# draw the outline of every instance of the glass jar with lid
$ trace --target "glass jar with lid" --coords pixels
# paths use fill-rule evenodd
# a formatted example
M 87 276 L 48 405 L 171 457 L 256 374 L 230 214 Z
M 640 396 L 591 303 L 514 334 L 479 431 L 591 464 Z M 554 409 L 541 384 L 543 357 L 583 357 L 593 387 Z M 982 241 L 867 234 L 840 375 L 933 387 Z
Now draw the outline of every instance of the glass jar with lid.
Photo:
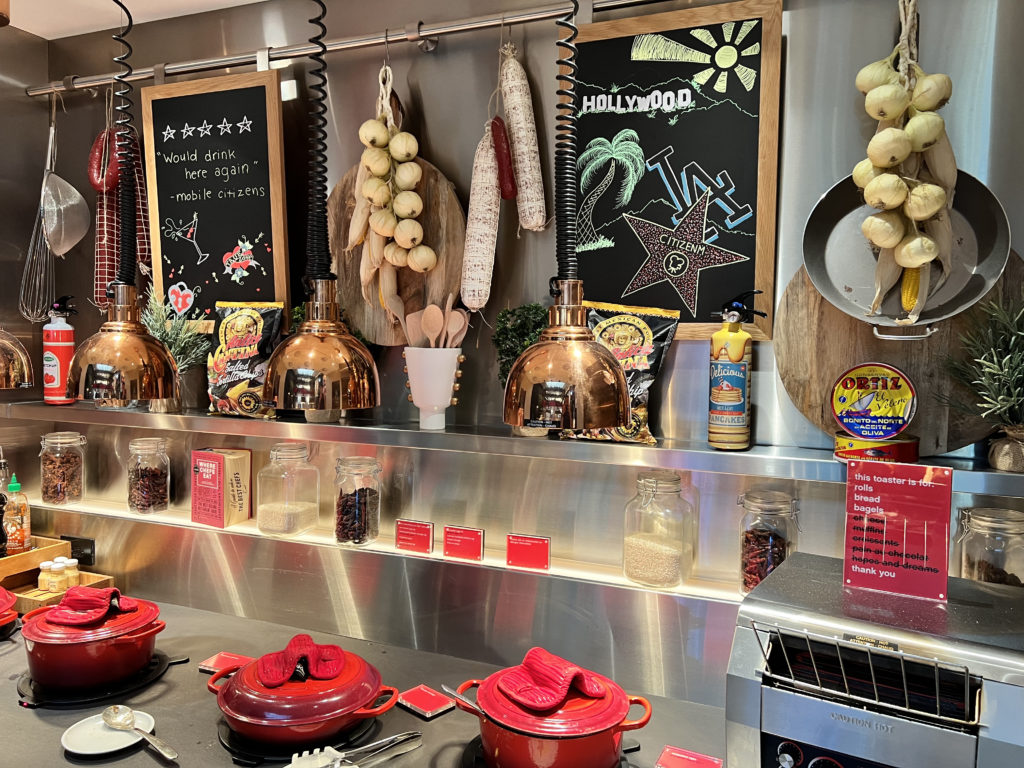
M 1020 587 L 1024 578 L 1024 512 L 1014 510 L 994 508 L 960 508 L 959 513 L 959 542 L 961 577 L 987 583 L 1006 584 Z
M 270 462 L 259 471 L 257 478 L 257 526 L 261 533 L 283 536 L 298 535 L 317 524 L 319 512 L 319 470 L 309 462 L 309 449 L 304 443 L 278 443 L 271 448 Z
M 84 496 L 85 474 L 84 470 L 86 437 L 76 432 L 51 432 L 42 437 L 40 457 L 41 465 L 41 495 L 43 503 L 52 504 L 69 504 L 79 502 Z
M 381 487 L 380 483 L 381 465 L 374 457 L 341 457 L 336 464 L 336 477 L 335 538 L 339 544 L 359 546 L 369 544 L 377 538 L 379 531 Z
M 128 478 L 128 506 L 130 511 L 140 513 L 162 512 L 168 510 L 170 490 L 170 462 L 168 457 L 165 438 L 152 437 L 134 439 L 129 443 Z
M 781 491 L 753 489 L 739 496 L 737 504 L 744 508 L 740 546 L 741 590 L 745 595 L 755 587 L 793 552 L 797 550 L 799 529 L 797 518 L 798 510 L 797 501 L 789 494 Z
M 692 567 L 694 544 L 694 509 L 681 497 L 682 485 L 679 475 L 670 470 L 645 470 L 637 474 L 637 493 L 625 506 L 623 554 L 623 574 L 630 580 L 645 585 L 664 588 L 676 586 L 688 576 Z

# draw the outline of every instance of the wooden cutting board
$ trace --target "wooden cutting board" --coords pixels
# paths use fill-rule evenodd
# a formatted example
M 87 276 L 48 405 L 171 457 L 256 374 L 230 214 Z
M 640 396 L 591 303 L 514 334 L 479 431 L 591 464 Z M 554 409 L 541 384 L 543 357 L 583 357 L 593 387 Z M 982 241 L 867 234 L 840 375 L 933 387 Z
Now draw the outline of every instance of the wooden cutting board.
M 839 376 L 849 368 L 867 362 L 888 363 L 903 371 L 915 386 L 918 396 L 917 414 L 906 432 L 920 437 L 920 456 L 935 456 L 970 445 L 990 435 L 995 429 L 980 418 L 945 406 L 938 400 L 949 393 L 953 382 L 945 370 L 944 357 L 958 352 L 960 335 L 968 330 L 973 313 L 968 311 L 935 325 L 936 333 L 924 340 L 891 341 L 875 338 L 871 326 L 838 310 L 819 294 L 802 266 L 785 290 L 776 317 L 774 351 L 780 377 L 790 398 L 805 417 L 831 436 L 839 429 L 830 409 L 832 387 Z M 1005 271 L 994 287 L 981 301 L 997 299 L 1004 295 L 1020 298 L 1024 279 L 1024 264 L 1018 256 L 1011 252 Z
M 449 293 L 459 296 L 465 235 L 465 216 L 451 183 L 435 166 L 419 157 L 415 161 L 422 169 L 422 178 L 415 191 L 423 198 L 423 211 L 417 219 L 424 228 L 424 243 L 435 250 L 439 262 L 429 273 L 417 273 L 407 268 L 398 269 L 398 293 L 405 305 L 406 314 L 423 309 L 429 303 L 439 304 L 443 310 Z M 353 189 L 358 168 L 353 166 L 334 188 L 328 199 L 328 222 L 331 251 L 335 270 L 339 277 L 339 299 L 349 325 L 360 332 L 370 342 L 386 346 L 399 346 L 407 343 L 400 325 L 391 323 L 379 301 L 370 306 L 363 299 L 359 275 L 361 245 L 349 252 L 344 250 L 348 237 L 349 223 L 355 203 Z M 376 280 L 371 293 L 375 298 L 378 294 Z

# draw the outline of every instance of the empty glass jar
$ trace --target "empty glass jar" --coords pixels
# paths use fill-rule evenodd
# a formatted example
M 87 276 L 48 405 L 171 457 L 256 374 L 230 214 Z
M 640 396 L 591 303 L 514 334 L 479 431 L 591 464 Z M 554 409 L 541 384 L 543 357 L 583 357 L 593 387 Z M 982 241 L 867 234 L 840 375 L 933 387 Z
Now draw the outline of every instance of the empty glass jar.
M 628 579 L 649 586 L 664 588 L 676 586 L 688 576 L 692 567 L 694 546 L 694 511 L 690 504 L 681 497 L 682 484 L 679 475 L 669 470 L 645 470 L 637 474 L 637 493 L 625 506 L 623 554 L 623 573 Z
M 52 504 L 68 504 L 80 502 L 84 494 L 84 470 L 86 437 L 76 432 L 53 432 L 42 436 L 40 457 L 41 465 L 41 495 L 43 503 Z
M 797 519 L 798 510 L 797 501 L 788 494 L 781 491 L 753 489 L 739 496 L 737 503 L 746 510 L 742 523 L 741 546 L 741 590 L 745 595 L 755 587 L 793 552 L 797 550 L 799 529 Z
M 379 532 L 380 502 L 381 495 L 380 476 L 382 468 L 378 461 L 371 457 L 346 457 L 338 460 L 336 466 L 336 499 L 335 534 L 337 543 L 348 545 L 365 545 L 375 540 Z
M 987 583 L 1006 584 L 1020 587 L 1024 578 L 1024 513 L 1015 510 L 992 508 L 960 508 L 959 513 L 959 542 L 961 577 Z
M 270 453 L 270 461 L 257 475 L 257 527 L 263 533 L 282 536 L 296 535 L 314 526 L 318 522 L 319 506 L 319 470 L 308 461 L 308 447 L 301 443 L 280 443 L 273 446 Z
M 128 506 L 130 511 L 140 513 L 162 512 L 168 510 L 170 489 L 170 463 L 166 450 L 166 439 L 153 437 L 133 439 L 129 444 L 128 479 Z

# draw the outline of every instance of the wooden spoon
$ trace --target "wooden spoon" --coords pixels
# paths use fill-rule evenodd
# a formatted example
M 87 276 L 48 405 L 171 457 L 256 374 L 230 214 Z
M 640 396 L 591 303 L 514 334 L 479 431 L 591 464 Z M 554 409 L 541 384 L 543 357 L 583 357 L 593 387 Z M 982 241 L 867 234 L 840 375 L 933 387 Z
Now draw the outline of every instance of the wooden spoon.
M 423 309 L 406 315 L 407 340 L 410 346 L 419 347 L 425 346 L 427 341 L 426 336 L 423 332 L 421 324 L 422 321 Z
M 423 311 L 423 315 L 421 321 L 421 326 L 422 330 L 426 336 L 431 348 L 436 347 L 439 339 L 444 330 L 444 316 L 442 311 L 439 306 L 430 303 Z
M 449 313 L 446 331 L 447 346 L 453 348 L 457 347 L 456 339 L 459 338 L 459 334 L 464 334 L 464 327 L 467 321 L 465 317 L 457 311 Z
M 385 298 L 387 308 L 395 317 L 401 326 L 406 339 L 407 343 L 411 345 L 408 328 L 405 318 L 405 309 L 403 300 L 398 295 L 392 294 Z
M 469 314 L 464 309 L 456 309 L 452 313 L 461 316 L 463 321 L 461 330 L 457 333 L 453 339 L 450 339 L 450 344 L 454 349 L 460 346 L 469 329 Z
M 454 301 L 454 294 L 449 292 L 447 299 L 443 315 L 443 327 L 441 339 L 439 340 L 438 347 L 444 347 L 451 346 L 448 342 L 448 331 L 450 318 Z

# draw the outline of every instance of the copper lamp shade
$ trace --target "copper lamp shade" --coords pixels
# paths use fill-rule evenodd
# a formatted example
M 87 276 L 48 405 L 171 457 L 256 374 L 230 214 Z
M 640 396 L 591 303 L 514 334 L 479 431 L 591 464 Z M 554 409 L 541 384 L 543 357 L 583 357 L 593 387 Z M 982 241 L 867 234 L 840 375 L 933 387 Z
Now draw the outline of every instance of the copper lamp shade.
M 549 309 L 549 326 L 535 343 L 520 355 L 510 372 L 505 388 L 504 423 L 516 426 L 574 429 L 610 428 L 629 425 L 630 415 L 628 388 L 621 364 L 607 348 L 595 339 L 593 332 L 587 327 L 582 302 L 582 283 L 578 280 L 558 281 L 559 295 L 557 303 Z
M 128 407 L 135 402 L 177 397 L 177 370 L 175 362 L 162 342 L 151 336 L 141 322 L 135 286 L 113 283 L 110 288 L 114 295 L 108 310 L 108 319 L 97 332 L 79 346 L 70 364 L 66 396 L 82 400 L 94 400 L 102 407 Z
M 312 294 L 306 305 L 306 319 L 295 332 L 277 347 L 269 360 L 263 399 L 282 409 L 307 411 L 307 417 L 313 412 L 331 413 L 343 410 L 375 407 L 380 400 L 377 370 L 369 351 L 348 330 L 340 320 L 335 279 L 316 279 L 312 282 Z
M 24 346 L 15 336 L 0 327 L 0 390 L 6 390 L 30 387 L 32 385 L 33 371 L 30 358 Z

